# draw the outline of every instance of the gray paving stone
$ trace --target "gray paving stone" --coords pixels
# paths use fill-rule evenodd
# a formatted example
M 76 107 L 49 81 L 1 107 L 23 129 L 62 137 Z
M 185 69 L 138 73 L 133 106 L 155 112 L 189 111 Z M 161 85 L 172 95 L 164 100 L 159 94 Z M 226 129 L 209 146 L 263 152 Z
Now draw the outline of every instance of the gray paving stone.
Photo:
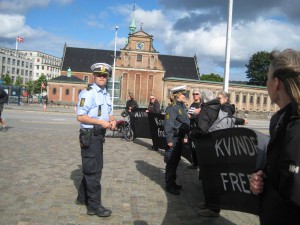
M 259 224 L 257 217 L 251 214 L 222 210 L 220 218 L 202 218 L 196 215 L 196 204 L 203 199 L 201 192 L 201 184 L 198 179 L 197 171 L 187 169 L 188 163 L 183 158 L 178 168 L 178 182 L 183 186 L 183 190 L 179 196 L 174 196 L 164 191 L 164 179 L 165 165 L 163 161 L 163 151 L 150 151 L 151 141 L 146 139 L 139 139 L 134 142 L 129 142 L 116 138 L 106 138 L 104 154 L 104 166 L 102 180 L 102 197 L 104 206 L 112 209 L 113 213 L 110 218 L 102 218 L 87 215 L 85 206 L 79 206 L 74 203 L 77 195 L 77 190 L 81 177 L 81 161 L 78 140 L 78 123 L 41 123 L 37 118 L 34 122 L 28 123 L 22 120 L 8 119 L 9 128 L 7 132 L 0 132 L 0 224 L 19 225 L 44 224 L 85 225 L 89 224 L 118 225 L 132 224 L 137 225 L 203 225 L 207 224 L 214 225 L 255 225 Z M 61 118 L 61 114 L 53 114 L 53 117 Z M 6 109 L 6 114 L 15 109 Z

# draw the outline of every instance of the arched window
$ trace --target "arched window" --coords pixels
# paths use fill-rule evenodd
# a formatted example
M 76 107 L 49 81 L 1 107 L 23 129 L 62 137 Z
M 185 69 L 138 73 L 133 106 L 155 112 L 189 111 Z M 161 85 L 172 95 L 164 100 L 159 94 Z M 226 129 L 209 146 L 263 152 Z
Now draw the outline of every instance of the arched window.
M 56 91 L 57 92 L 56 88 L 53 88 L 52 93 L 54 95 L 56 95 Z

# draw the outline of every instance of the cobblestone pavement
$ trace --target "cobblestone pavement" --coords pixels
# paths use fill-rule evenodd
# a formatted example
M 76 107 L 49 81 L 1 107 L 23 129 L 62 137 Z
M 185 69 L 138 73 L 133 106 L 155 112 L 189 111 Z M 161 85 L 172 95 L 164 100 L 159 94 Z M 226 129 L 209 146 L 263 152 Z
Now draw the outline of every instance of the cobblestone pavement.
M 137 139 L 133 142 L 127 142 L 118 137 L 107 137 L 104 148 L 104 167 L 102 179 L 102 197 L 104 206 L 112 209 L 113 213 L 110 218 L 102 218 L 86 215 L 86 206 L 79 206 L 74 203 L 77 195 L 77 190 L 81 177 L 81 160 L 78 139 L 78 124 L 75 120 L 64 120 L 64 113 L 34 112 L 19 110 L 7 109 L 3 112 L 8 123 L 8 132 L 0 132 L 0 225 L 63 224 L 68 225 L 81 224 L 124 225 L 128 224 L 141 225 L 242 225 L 259 225 L 258 218 L 254 215 L 238 212 L 222 210 L 220 218 L 203 218 L 196 215 L 196 206 L 203 198 L 201 191 L 201 184 L 196 170 L 187 169 L 188 163 L 185 159 L 181 160 L 178 170 L 178 179 L 183 188 L 179 196 L 170 195 L 164 191 L 164 177 L 165 165 L 163 161 L 163 151 L 151 151 L 151 141 L 147 139 Z M 50 119 L 45 122 L 41 118 L 49 114 Z M 34 115 L 34 117 L 25 117 L 28 115 Z

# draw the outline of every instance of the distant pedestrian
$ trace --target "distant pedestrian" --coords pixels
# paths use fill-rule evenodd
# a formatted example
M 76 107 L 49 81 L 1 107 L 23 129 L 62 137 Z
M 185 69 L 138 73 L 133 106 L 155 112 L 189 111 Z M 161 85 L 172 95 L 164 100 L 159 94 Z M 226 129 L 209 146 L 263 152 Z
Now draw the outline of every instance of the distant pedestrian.
M 87 215 L 96 215 L 100 217 L 106 217 L 111 216 L 111 210 L 107 209 L 102 205 L 101 196 L 101 186 L 100 182 L 102 174 L 103 162 L 103 145 L 105 138 L 106 129 L 114 130 L 116 126 L 116 122 L 112 113 L 112 104 L 109 93 L 107 92 L 106 85 L 108 78 L 111 74 L 111 66 L 105 63 L 96 63 L 91 66 L 91 70 L 93 71 L 94 80 L 94 84 L 81 92 L 80 93 L 77 108 L 77 119 L 80 123 L 80 137 L 79 135 L 81 149 L 83 177 L 78 192 L 78 196 L 75 204 L 83 204 L 87 205 Z
M 5 121 L 2 117 L 2 113 L 4 108 L 4 104 L 8 102 L 8 95 L 2 86 L 0 86 L 0 123 L 2 127 L 2 131 L 5 132 L 7 130 L 7 126 Z

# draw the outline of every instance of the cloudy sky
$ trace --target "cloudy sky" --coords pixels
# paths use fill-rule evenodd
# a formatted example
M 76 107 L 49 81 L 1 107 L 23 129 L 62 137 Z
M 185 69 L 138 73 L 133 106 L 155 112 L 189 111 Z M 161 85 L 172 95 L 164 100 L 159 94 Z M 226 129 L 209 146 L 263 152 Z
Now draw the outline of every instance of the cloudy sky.
M 17 36 L 24 38 L 24 42 L 19 44 L 18 49 L 39 51 L 62 58 L 63 47 L 66 42 L 68 46 L 74 47 L 93 48 L 114 50 L 115 27 L 118 26 L 117 49 L 123 48 L 129 32 L 129 26 L 133 10 L 134 0 L 113 0 L 107 1 L 91 0 L 0 0 L 0 46 L 15 49 Z M 134 14 L 137 30 L 142 25 L 144 32 L 153 35 L 155 49 L 162 54 L 185 56 L 192 56 L 197 55 L 201 74 L 214 73 L 224 76 L 226 37 L 228 14 L 228 0 L 137 0 Z M 245 65 L 253 54 L 259 51 L 270 51 L 274 49 L 282 50 L 288 48 L 300 49 L 300 29 L 299 25 L 300 19 L 300 0 L 233 0 L 232 34 L 231 43 L 230 80 L 247 80 L 245 73 L 246 69 Z

